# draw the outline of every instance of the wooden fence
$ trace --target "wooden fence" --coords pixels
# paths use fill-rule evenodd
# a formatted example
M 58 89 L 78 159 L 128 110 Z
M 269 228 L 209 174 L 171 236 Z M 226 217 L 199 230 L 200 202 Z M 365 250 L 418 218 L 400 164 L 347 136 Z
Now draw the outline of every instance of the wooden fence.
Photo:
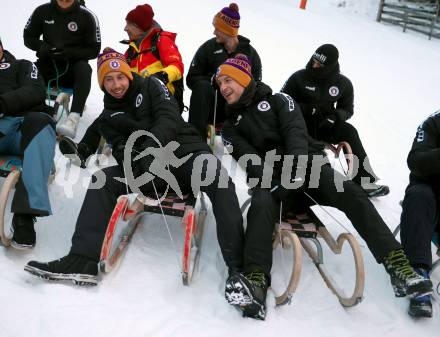
M 379 8 L 377 16 L 377 22 L 385 22 L 401 26 L 404 32 L 407 30 L 412 30 L 427 35 L 431 39 L 432 37 L 436 38 L 440 38 L 440 20 L 439 16 L 440 0 L 432 1 L 415 1 L 380 0 Z

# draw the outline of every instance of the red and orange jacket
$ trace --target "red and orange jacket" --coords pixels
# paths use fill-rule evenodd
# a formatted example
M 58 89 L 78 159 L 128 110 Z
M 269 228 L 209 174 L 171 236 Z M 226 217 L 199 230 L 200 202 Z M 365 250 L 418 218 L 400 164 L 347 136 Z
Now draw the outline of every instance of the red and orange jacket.
M 175 43 L 176 35 L 178 34 L 160 30 L 160 28 L 155 28 L 140 41 L 130 41 L 129 48 L 125 53 L 125 57 L 130 61 L 130 66 L 133 72 L 135 72 L 143 77 L 147 77 L 155 73 L 162 71 L 168 75 L 168 81 L 167 86 L 171 93 L 175 93 L 173 82 L 183 78 L 184 67 L 181 55 Z M 157 41 L 157 49 L 161 58 L 159 60 L 151 50 L 153 38 L 160 32 L 160 35 Z M 133 53 L 136 57 L 130 57 Z

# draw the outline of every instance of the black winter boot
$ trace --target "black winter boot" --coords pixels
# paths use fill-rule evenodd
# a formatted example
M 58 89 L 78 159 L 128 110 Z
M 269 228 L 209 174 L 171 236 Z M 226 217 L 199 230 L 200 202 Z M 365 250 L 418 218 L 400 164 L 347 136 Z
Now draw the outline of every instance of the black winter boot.
M 390 252 L 388 256 L 385 258 L 383 263 L 386 270 L 391 277 L 391 281 L 396 297 L 405 297 L 403 296 L 417 297 L 429 294 L 432 292 L 432 282 L 417 273 L 410 264 L 402 248 Z
M 84 286 L 97 285 L 98 266 L 97 262 L 90 258 L 83 256 L 74 254 L 70 254 L 60 259 L 45 263 L 35 261 L 31 261 L 25 266 L 24 270 L 29 272 L 44 279 L 58 281 L 71 281 L 78 285 Z
M 87 144 L 81 142 L 78 144 L 68 137 L 64 136 L 61 136 L 59 142 L 59 147 L 62 154 L 70 159 L 73 164 L 81 167 L 86 169 L 88 157 L 92 154 Z
M 24 250 L 29 250 L 34 248 L 36 241 L 36 235 L 34 227 L 34 223 L 36 222 L 36 218 L 32 215 L 26 214 L 19 214 L 15 213 L 12 220 L 13 238 L 12 236 L 11 246 L 17 249 Z
M 229 303 L 238 307 L 242 312 L 244 317 L 249 317 L 257 319 L 264 320 L 266 315 L 266 298 L 268 286 L 268 278 L 261 270 L 255 270 L 244 275 L 239 273 L 234 273 L 230 275 L 226 283 L 225 296 L 228 302 Z
M 409 315 L 419 318 L 420 317 L 432 317 L 432 310 L 431 295 L 424 295 L 416 297 L 410 299 L 410 304 L 408 310 Z M 415 268 L 415 271 L 426 280 L 429 280 L 429 274 L 427 270 L 420 268 Z

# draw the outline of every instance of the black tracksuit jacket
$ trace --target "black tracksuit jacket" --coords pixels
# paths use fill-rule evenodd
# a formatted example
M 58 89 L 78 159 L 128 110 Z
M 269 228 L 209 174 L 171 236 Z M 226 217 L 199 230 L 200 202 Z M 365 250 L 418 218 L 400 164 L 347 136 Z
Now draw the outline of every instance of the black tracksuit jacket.
M 236 49 L 232 54 L 228 54 L 223 44 L 217 43 L 215 37 L 205 42 L 197 51 L 191 63 L 186 79 L 187 86 L 191 89 L 197 82 L 202 80 L 210 82 L 212 77 L 216 72 L 218 67 L 229 58 L 233 57 L 237 54 L 245 54 L 251 62 L 253 78 L 257 81 L 261 81 L 262 77 L 262 69 L 260 57 L 257 52 L 250 44 L 250 40 L 242 36 L 238 36 L 239 43 Z
M 154 77 L 144 78 L 132 72 L 134 78 L 125 96 L 121 99 L 116 99 L 106 92 L 104 98 L 104 109 L 99 117 L 99 126 L 101 133 L 113 149 L 113 154 L 119 165 L 123 164 L 123 151 L 126 141 L 133 132 L 140 130 L 146 130 L 152 133 L 160 142 L 162 146 L 166 146 L 170 141 L 177 141 L 180 145 L 175 153 L 178 158 L 182 157 L 189 153 L 201 151 L 210 151 L 208 145 L 202 139 L 194 127 L 183 120 L 179 112 L 177 102 L 162 82 Z M 153 139 L 139 139 L 135 146 L 140 149 L 158 146 Z
M 284 85 L 281 91 L 291 96 L 300 106 L 309 132 L 311 136 L 316 138 L 319 124 L 324 119 L 330 117 L 336 117 L 341 121 L 345 121 L 353 115 L 353 102 L 354 98 L 352 82 L 349 79 L 337 71 L 332 75 L 327 78 L 321 79 L 314 77 L 309 69 L 302 69 L 291 75 Z
M 5 115 L 14 116 L 22 116 L 31 111 L 45 111 L 44 101 L 45 99 L 45 86 L 36 66 L 28 60 L 18 60 L 11 54 L 6 49 L 0 62 L 0 113 Z
M 27 23 L 24 29 L 24 44 L 29 48 L 37 52 L 37 57 L 41 58 L 41 52 L 42 48 L 47 50 L 54 47 L 63 50 L 69 60 L 90 60 L 96 58 L 101 48 L 101 39 L 99 23 L 95 14 L 84 6 L 80 6 L 77 0 L 69 9 L 64 11 L 58 7 L 56 0 L 51 1 L 36 8 Z

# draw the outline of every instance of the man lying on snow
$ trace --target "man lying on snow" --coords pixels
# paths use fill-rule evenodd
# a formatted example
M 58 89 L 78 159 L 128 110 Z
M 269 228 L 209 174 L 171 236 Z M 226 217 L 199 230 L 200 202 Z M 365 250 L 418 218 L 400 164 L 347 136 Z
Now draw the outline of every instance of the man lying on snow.
M 287 94 L 272 94 L 272 90 L 263 83 L 257 83 L 253 80 L 249 61 L 245 55 L 238 55 L 223 63 L 217 71 L 216 78 L 220 91 L 226 102 L 226 111 L 228 118 L 223 127 L 222 134 L 225 144 L 231 144 L 233 149 L 232 155 L 236 160 L 245 155 L 257 156 L 261 164 L 255 164 L 256 160 L 246 168 L 248 178 L 257 178 L 260 183 L 253 188 L 252 199 L 247 221 L 248 226 L 257 226 L 261 240 L 253 249 L 258 249 L 264 257 L 263 268 L 257 271 L 247 272 L 246 265 L 242 273 L 233 273 L 227 281 L 226 297 L 230 304 L 234 305 L 245 311 L 251 311 L 260 318 L 264 318 L 266 293 L 270 282 L 270 273 L 272 262 L 272 234 L 279 215 L 280 202 L 284 201 L 286 206 L 307 203 L 310 196 L 323 205 L 335 207 L 344 212 L 369 247 L 377 262 L 383 264 L 390 277 L 396 295 L 415 297 L 432 291 L 432 283 L 415 272 L 409 263 L 402 249 L 360 186 L 333 170 L 328 163 L 321 166 L 317 187 L 310 187 L 313 182 L 312 161 L 295 160 L 287 181 L 292 181 L 297 170 L 304 172 L 304 182 L 299 189 L 285 188 L 286 182 L 281 180 L 283 161 L 288 159 L 323 154 L 318 143 L 307 135 L 305 122 L 298 104 Z M 267 170 L 263 162 L 268 151 L 274 151 L 283 158 L 275 164 L 270 186 L 264 186 L 263 177 Z M 344 191 L 337 190 L 336 182 L 341 182 Z
M 96 174 L 96 178 L 105 175 L 106 179 L 104 186 L 99 189 L 88 188 L 76 225 L 69 254 L 61 259 L 46 263 L 31 261 L 25 267 L 26 271 L 49 280 L 69 280 L 81 285 L 97 285 L 98 262 L 102 245 L 110 217 L 119 196 L 127 193 L 127 185 L 115 177 L 124 177 L 124 149 L 128 138 L 133 132 L 141 130 L 149 131 L 164 146 L 176 140 L 180 145 L 174 154 L 180 159 L 190 154 L 190 158 L 180 166 L 170 168 L 171 173 L 176 177 L 181 189 L 188 191 L 192 189 L 196 195 L 191 179 L 193 169 L 201 173 L 202 178 L 211 175 L 212 183 L 200 188 L 211 200 L 217 224 L 217 234 L 220 247 L 231 276 L 239 272 L 254 273 L 261 276 L 260 270 L 268 271 L 266 265 L 271 259 L 271 249 L 260 249 L 262 242 L 270 242 L 272 233 L 262 232 L 257 225 L 249 224 L 245 236 L 242 222 L 242 218 L 234 185 L 219 161 L 210 151 L 206 143 L 192 125 L 185 122 L 180 115 L 177 102 L 162 82 L 154 77 L 143 78 L 132 72 L 123 55 L 107 47 L 98 59 L 98 76 L 99 84 L 104 93 L 104 110 L 100 116 L 99 125 L 103 136 L 112 145 L 113 154 L 119 165 L 106 168 Z M 149 170 L 155 159 L 151 154 L 131 163 L 133 175 L 137 178 Z M 141 144 L 135 143 L 134 156 L 148 147 L 158 147 L 151 138 L 142 138 Z M 151 181 L 140 188 L 144 194 L 149 194 L 155 190 Z M 156 177 L 153 182 L 160 191 L 165 189 L 165 182 Z M 200 155 L 209 161 L 209 166 L 197 159 Z M 260 208 L 264 208 L 265 200 L 261 199 Z M 197 162 L 204 167 L 194 167 Z M 224 186 L 218 186 L 222 176 L 222 182 Z

